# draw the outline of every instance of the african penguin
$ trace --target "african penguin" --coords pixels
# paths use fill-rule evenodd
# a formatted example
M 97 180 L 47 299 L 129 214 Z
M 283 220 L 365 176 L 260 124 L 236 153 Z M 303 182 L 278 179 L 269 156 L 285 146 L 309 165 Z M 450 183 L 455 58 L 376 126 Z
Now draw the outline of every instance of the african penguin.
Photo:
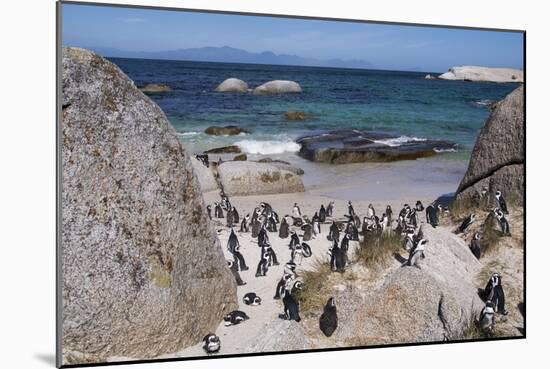
M 473 255 L 479 260 L 481 255 L 481 242 L 480 244 L 481 237 L 480 233 L 476 232 L 472 238 L 472 239 L 470 243 L 470 249 Z
M 283 239 L 287 238 L 289 235 L 289 226 L 285 217 L 284 216 L 280 224 L 279 231 L 279 237 Z
M 325 222 L 327 214 L 326 215 L 326 211 L 324 205 L 322 204 L 320 208 L 318 217 L 320 222 Z
M 320 234 L 321 232 L 321 223 L 320 218 L 316 212 L 312 218 L 313 234 L 316 235 Z
M 333 221 L 329 229 L 329 233 L 326 240 L 339 242 L 340 238 L 340 231 L 335 221 Z
M 367 217 L 372 218 L 376 215 L 376 213 L 374 208 L 372 204 L 369 204 L 368 206 L 367 213 Z
M 224 319 L 224 325 L 227 326 L 235 325 L 239 324 L 244 321 L 249 319 L 249 317 L 245 312 L 237 310 L 235 310 L 231 312 L 224 316 L 223 321 Z
M 207 205 L 206 207 L 208 216 L 211 221 L 212 218 L 212 209 L 211 205 Z
M 424 207 L 421 201 L 419 199 L 416 203 L 415 207 L 416 211 L 423 211 L 424 209 Z
M 426 209 L 426 219 L 427 223 L 431 225 L 434 229 L 435 228 L 439 225 L 439 209 L 433 205 L 429 205 Z
M 508 211 L 506 202 L 501 192 L 502 191 L 496 191 L 495 196 L 499 205 L 500 208 L 504 214 L 508 214 Z
M 334 206 L 334 202 L 330 201 L 326 209 L 326 216 L 328 217 L 332 217 L 333 213 Z
M 485 331 L 491 331 L 494 327 L 496 322 L 495 317 L 494 305 L 491 301 L 487 301 L 485 306 L 482 310 L 479 317 L 478 324 L 479 328 L 480 328 Z
M 237 265 L 234 261 L 228 260 L 227 261 L 228 266 L 232 273 L 235 279 L 238 286 L 246 285 L 246 282 L 243 281 L 240 276 Z
M 222 207 L 221 207 L 220 203 L 216 202 L 214 204 L 214 214 L 215 218 L 224 218 L 223 211 Z
M 312 239 L 313 233 L 313 226 L 309 223 L 305 223 L 301 228 L 304 232 L 303 236 L 302 237 L 304 241 L 309 241 Z
M 345 256 L 343 252 L 338 245 L 338 241 L 333 240 L 333 245 L 329 248 L 330 262 L 330 267 L 333 272 L 338 272 L 343 273 L 345 270 Z
M 506 316 L 508 313 L 505 308 L 505 296 L 504 291 L 502 285 L 502 278 L 499 273 L 494 273 L 491 277 L 486 286 L 484 292 L 484 296 L 486 300 L 490 300 L 493 304 L 495 308 L 495 311 Z
M 292 290 L 295 288 L 295 284 L 289 289 L 284 289 L 282 295 L 282 299 L 284 306 L 284 313 L 278 316 L 282 319 L 290 320 L 294 320 L 299 323 L 301 320 L 299 313 L 299 305 L 297 301 L 292 294 Z
M 261 298 L 255 293 L 252 292 L 245 294 L 243 298 L 243 302 L 247 305 L 249 305 L 256 306 L 261 305 Z
M 250 214 L 247 214 L 242 220 L 240 230 L 240 232 L 245 233 L 249 232 L 248 231 L 248 226 L 250 219 Z
M 204 351 L 208 354 L 212 354 L 215 353 L 219 351 L 221 347 L 221 343 L 219 337 L 212 333 L 208 333 L 203 339 L 203 347 Z
M 410 251 L 408 261 L 407 259 L 406 265 L 416 267 L 420 269 L 420 267 L 418 263 L 420 258 L 425 258 L 424 252 L 425 250 L 425 245 L 429 242 L 425 239 L 420 239 L 422 240 L 419 240 L 416 246 Z
M 511 234 L 510 233 L 509 224 L 507 220 L 504 215 L 503 211 L 500 210 L 502 209 L 496 208 L 494 211 L 495 216 L 497 219 L 499 223 L 501 230 L 502 234 L 506 236 L 510 236 Z
M 338 324 L 337 312 L 334 298 L 330 297 L 324 307 L 324 310 L 319 320 L 319 325 L 320 329 L 326 337 L 330 337 L 336 329 Z
M 290 233 L 291 235 L 291 239 L 289 245 L 289 249 L 293 250 L 296 246 L 300 244 L 299 236 L 298 235 L 295 231 L 291 231 Z
M 284 273 L 282 277 L 279 281 L 276 287 L 276 291 L 274 297 L 272 298 L 276 299 L 280 299 L 287 284 L 289 280 L 291 280 L 295 278 L 295 274 L 290 274 Z
M 266 276 L 268 270 L 270 257 L 270 254 L 264 251 L 261 255 L 261 258 L 258 264 L 257 269 L 255 276 L 258 277 Z
M 293 209 L 293 217 L 297 218 L 301 218 L 302 215 L 301 214 L 300 208 L 297 203 L 295 203 Z
M 236 208 L 236 207 L 231 208 L 233 209 L 233 223 L 235 224 L 239 224 L 239 214 Z
M 473 213 L 469 215 L 469 216 L 465 218 L 459 227 L 455 231 L 456 234 L 461 233 L 462 233 L 475 221 L 476 215 Z
M 226 219 L 226 223 L 227 227 L 232 227 L 234 222 L 234 213 L 232 208 L 230 204 L 228 210 L 227 208 Z

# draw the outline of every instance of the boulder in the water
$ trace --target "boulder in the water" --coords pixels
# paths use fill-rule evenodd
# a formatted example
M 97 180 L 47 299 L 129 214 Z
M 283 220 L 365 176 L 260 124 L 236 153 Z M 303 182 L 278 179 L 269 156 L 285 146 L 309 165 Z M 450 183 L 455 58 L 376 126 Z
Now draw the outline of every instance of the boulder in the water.
M 246 82 L 236 78 L 228 78 L 220 84 L 219 84 L 215 90 L 218 92 L 237 92 L 244 93 L 248 91 L 248 85 Z
M 145 93 L 157 93 L 168 92 L 172 91 L 171 87 L 165 84 L 157 83 L 159 84 L 153 83 L 152 84 L 148 84 L 140 88 L 141 91 Z
M 246 133 L 246 130 L 243 129 L 237 126 L 233 126 L 232 125 L 228 126 L 221 127 L 217 126 L 212 126 L 205 129 L 205 133 L 210 135 L 221 136 L 227 136 L 238 135 L 242 133 Z
M 205 151 L 204 153 L 209 154 L 216 154 L 233 153 L 237 153 L 237 154 L 241 153 L 241 149 L 238 146 L 234 145 L 229 145 L 231 146 L 227 146 L 216 148 L 210 149 Z
M 291 121 L 302 121 L 306 120 L 311 119 L 311 115 L 301 111 L 289 111 L 284 114 L 285 119 Z
M 275 81 L 270 81 L 263 84 L 255 88 L 253 91 L 254 94 L 272 94 L 293 93 L 298 93 L 302 92 L 301 86 L 297 83 L 293 81 L 281 80 L 273 80 Z

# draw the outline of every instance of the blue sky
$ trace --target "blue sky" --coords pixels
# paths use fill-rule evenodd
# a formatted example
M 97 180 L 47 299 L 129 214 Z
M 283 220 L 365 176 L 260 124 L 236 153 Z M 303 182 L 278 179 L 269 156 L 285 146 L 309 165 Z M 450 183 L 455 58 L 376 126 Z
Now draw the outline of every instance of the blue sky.
M 455 65 L 480 65 L 485 66 L 523 68 L 523 35 L 519 33 L 373 24 L 216 14 L 172 11 L 63 4 L 63 45 L 86 47 L 100 47 L 134 51 L 159 51 L 208 46 L 229 46 L 253 52 L 271 51 L 277 54 L 289 54 L 326 60 L 334 58 L 366 60 L 381 69 L 404 70 L 443 71 Z

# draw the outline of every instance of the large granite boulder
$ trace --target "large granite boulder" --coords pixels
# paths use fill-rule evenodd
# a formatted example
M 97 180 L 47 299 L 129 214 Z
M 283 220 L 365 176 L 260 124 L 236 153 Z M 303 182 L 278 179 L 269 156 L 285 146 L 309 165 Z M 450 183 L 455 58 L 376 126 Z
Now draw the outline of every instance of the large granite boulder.
M 480 133 L 471 155 L 468 169 L 456 192 L 456 198 L 460 201 L 470 201 L 479 197 L 483 187 L 487 187 L 492 194 L 499 189 L 507 198 L 513 198 L 519 203 L 523 203 L 525 184 L 524 172 L 525 168 L 525 144 L 524 87 L 520 86 L 502 100 L 496 104 Z
M 312 343 L 307 337 L 301 324 L 294 321 L 276 319 L 266 326 L 252 341 L 253 343 L 248 346 L 243 352 L 250 353 L 259 353 L 304 350 L 313 349 Z
M 323 132 L 299 138 L 296 142 L 301 145 L 299 156 L 311 161 L 335 164 L 342 164 L 364 162 L 386 162 L 402 160 L 411 160 L 419 158 L 432 156 L 442 152 L 455 150 L 457 145 L 451 142 L 438 140 L 430 140 L 391 135 L 379 132 L 351 130 L 336 130 L 338 131 Z
M 360 340 L 364 345 L 440 341 L 452 339 L 459 339 L 473 317 L 478 315 L 484 305 L 477 293 L 476 277 L 482 266 L 472 254 L 464 241 L 447 229 L 423 225 L 421 230 L 428 241 L 425 254 L 426 258 L 421 260 L 420 267 L 399 267 L 387 276 L 383 284 L 362 303 L 354 303 L 362 307 L 346 314 L 347 318 L 339 320 L 340 325 L 335 337 L 346 341 Z M 341 296 L 336 301 L 353 301 L 358 299 L 349 291 L 345 291 L 349 296 Z
M 253 91 L 254 94 L 272 94 L 293 93 L 298 93 L 303 92 L 299 84 L 293 81 L 279 80 L 273 80 L 275 81 L 270 81 L 263 84 L 255 88 Z
M 218 185 L 215 179 L 214 174 L 212 170 L 212 162 L 208 168 L 201 162 L 192 156 L 190 159 L 192 164 L 195 175 L 196 176 L 202 192 L 207 192 L 211 191 L 218 190 Z
M 61 226 L 61 269 L 62 321 L 61 342 L 63 354 L 62 364 L 80 364 L 92 361 L 104 361 L 111 357 L 149 358 L 176 351 L 198 342 L 207 333 L 216 329 L 225 313 L 236 307 L 236 284 L 226 264 L 219 242 L 204 210 L 204 203 L 190 159 L 160 108 L 135 87 L 133 82 L 114 64 L 88 50 L 64 47 L 62 58 L 62 112 L 61 135 L 62 157 Z
M 272 194 L 302 192 L 305 190 L 302 180 L 297 174 L 284 170 L 278 168 L 268 163 L 261 163 L 249 161 L 231 161 L 224 162 L 217 168 L 224 191 L 229 195 L 243 196 L 249 195 Z
M 496 82 L 500 83 L 513 82 L 524 82 L 524 74 L 523 70 L 508 68 L 495 68 L 475 66 L 457 66 L 449 69 L 449 71 L 438 76 L 439 79 L 468 81 L 477 82 Z
M 248 91 L 248 84 L 245 82 L 239 79 L 235 78 L 229 78 L 225 80 L 220 84 L 219 84 L 215 90 L 218 92 L 239 92 L 244 93 Z

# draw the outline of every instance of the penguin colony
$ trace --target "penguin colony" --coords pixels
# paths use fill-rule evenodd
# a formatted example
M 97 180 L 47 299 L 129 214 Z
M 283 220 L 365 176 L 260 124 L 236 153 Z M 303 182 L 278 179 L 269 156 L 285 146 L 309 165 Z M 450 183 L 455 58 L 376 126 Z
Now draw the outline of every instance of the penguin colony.
M 301 322 L 299 301 L 296 295 L 305 287 L 296 270 L 303 260 L 312 256 L 311 246 L 307 242 L 313 238 L 324 237 L 329 244 L 327 260 L 332 272 L 344 273 L 349 264 L 348 253 L 351 241 L 359 241 L 360 237 L 379 236 L 393 231 L 402 237 L 404 250 L 408 251 L 409 257 L 401 266 L 421 268 L 421 260 L 426 257 L 428 241 L 419 230 L 418 213 L 425 212 L 426 222 L 434 228 L 438 226 L 441 214 L 450 210 L 435 203 L 425 206 L 419 201 L 412 207 L 406 203 L 395 218 L 392 208 L 388 205 L 383 213 L 378 216 L 372 204 L 368 205 L 367 214 L 361 219 L 356 212 L 351 201 L 348 202 L 347 211 L 342 220 L 334 218 L 334 203 L 322 204 L 317 212 L 310 218 L 302 212 L 298 203 L 294 204 L 291 213 L 280 217 L 270 204 L 262 202 L 242 218 L 222 189 L 220 193 L 220 201 L 214 203 L 213 214 L 211 204 L 206 207 L 209 219 L 224 219 L 230 233 L 227 244 L 227 249 L 234 259 L 226 261 L 239 287 L 247 285 L 238 272 L 248 270 L 247 264 L 240 250 L 240 243 L 233 227 L 239 227 L 239 233 L 249 233 L 258 241 L 259 255 L 255 278 L 261 278 L 267 275 L 271 267 L 281 264 L 270 243 L 270 236 L 288 240 L 289 260 L 284 264 L 283 273 L 274 288 L 273 299 L 282 301 L 283 308 L 278 318 Z M 495 273 L 486 285 L 482 298 L 486 299 L 486 304 L 480 314 L 477 324 L 483 330 L 490 331 L 495 327 L 495 313 L 507 314 L 501 276 Z M 319 330 L 328 338 L 336 331 L 338 324 L 336 301 L 334 297 L 329 296 L 319 320 Z M 510 234 L 508 222 L 504 215 L 509 213 L 502 192 L 497 191 L 494 196 L 498 206 L 492 209 L 489 215 L 495 218 L 506 236 Z M 210 332 L 203 340 L 203 348 L 207 354 L 219 352 L 221 345 L 220 338 Z M 236 309 L 224 317 L 224 324 L 228 326 L 237 325 L 249 319 L 248 314 Z M 474 256 L 479 259 L 481 254 L 480 233 L 476 232 L 471 240 L 470 248 Z M 261 306 L 262 298 L 252 291 L 243 296 L 244 305 Z M 462 221 L 454 233 L 463 233 L 475 221 L 475 214 L 471 214 Z M 207 164 L 207 158 L 196 158 Z M 488 191 L 484 191 L 484 196 L 488 196 Z

